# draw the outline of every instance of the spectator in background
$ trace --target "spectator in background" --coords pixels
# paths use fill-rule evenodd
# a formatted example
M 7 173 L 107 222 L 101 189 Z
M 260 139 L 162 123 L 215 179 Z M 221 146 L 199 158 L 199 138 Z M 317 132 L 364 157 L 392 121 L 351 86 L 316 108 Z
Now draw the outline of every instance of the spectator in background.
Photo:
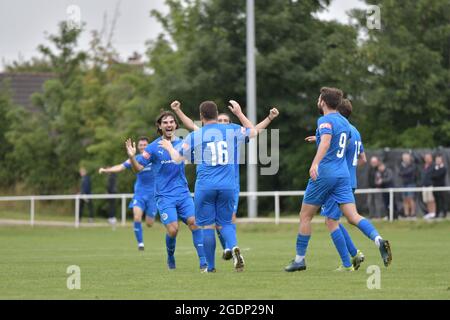
M 81 184 L 80 193 L 81 195 L 86 194 L 86 195 L 91 194 L 91 181 L 86 169 L 82 166 L 79 170 L 79 173 L 81 177 Z M 84 206 L 85 202 L 88 206 L 89 214 L 89 222 L 93 222 L 93 214 L 94 216 L 92 201 L 91 199 L 81 199 L 80 203 L 79 214 L 80 219 L 81 221 L 84 209 Z
M 108 199 L 108 222 L 114 227 L 117 221 L 116 216 L 116 199 Z M 117 176 L 115 173 L 111 173 L 108 178 L 107 186 L 107 190 L 108 194 L 116 194 L 117 192 L 116 182 L 117 180 Z
M 444 163 L 443 156 L 441 155 L 436 155 L 435 160 L 435 164 L 432 173 L 432 181 L 434 187 L 441 187 L 446 185 L 446 180 L 445 182 L 447 170 Z M 447 217 L 446 216 L 447 209 L 445 193 L 446 192 L 442 191 L 438 192 L 434 190 L 433 194 L 435 199 L 436 205 L 436 217 L 437 219 L 442 212 L 443 218 Z
M 411 188 L 416 187 L 416 167 L 413 161 L 411 154 L 407 153 L 402 153 L 402 161 L 400 166 L 399 175 L 402 181 L 402 187 L 407 188 Z M 414 196 L 414 192 L 403 192 L 403 203 L 404 215 L 408 218 L 415 217 L 416 212 L 416 208 Z
M 380 162 L 377 171 L 375 175 L 375 184 L 377 188 L 393 188 L 394 186 L 394 175 L 392 170 L 386 167 L 384 163 Z M 390 203 L 389 198 L 389 193 L 386 192 L 382 194 L 384 206 L 386 211 L 389 212 L 390 207 L 389 204 Z M 394 203 L 394 214 L 396 213 L 395 206 L 395 200 Z
M 377 218 L 381 218 L 381 210 L 377 204 L 381 201 L 381 195 L 377 193 L 369 193 L 367 197 L 369 213 L 369 217 L 372 219 Z M 369 188 L 375 188 L 379 187 L 375 184 L 376 176 L 376 172 L 378 171 L 378 167 L 380 163 L 378 157 L 372 156 L 370 160 L 370 165 L 368 173 L 368 182 Z
M 421 187 L 430 187 L 433 185 L 432 178 L 432 174 L 434 169 L 433 158 L 431 153 L 424 154 L 424 165 L 421 174 Z M 427 208 L 427 214 L 424 215 L 424 219 L 431 219 L 435 217 L 436 207 L 435 199 L 431 190 L 427 190 L 425 189 L 422 193 L 422 198 Z

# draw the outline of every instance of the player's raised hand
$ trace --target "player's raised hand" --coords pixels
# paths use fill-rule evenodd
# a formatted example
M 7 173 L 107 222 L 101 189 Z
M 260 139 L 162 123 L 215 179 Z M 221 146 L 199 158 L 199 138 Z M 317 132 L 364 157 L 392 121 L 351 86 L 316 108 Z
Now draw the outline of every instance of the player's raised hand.
M 105 168 L 99 168 L 98 173 L 101 174 L 105 173 L 105 171 L 106 173 Z
M 170 106 L 171 106 L 172 110 L 175 112 L 179 110 L 180 110 L 181 106 L 181 103 L 178 101 L 176 100 L 172 102 Z
M 275 119 L 279 114 L 279 112 L 277 108 L 272 108 L 269 113 L 269 116 L 268 116 L 271 121 Z
M 229 101 L 230 105 L 228 107 L 233 114 L 237 115 L 242 113 L 242 111 L 241 107 L 236 101 L 232 100 Z
M 132 142 L 132 140 L 130 138 L 126 140 L 125 145 L 127 152 L 128 156 L 131 158 L 135 156 L 136 154 L 136 146 L 135 142 Z
M 314 136 L 309 136 L 305 138 L 306 143 L 307 142 L 311 142 L 310 143 L 316 142 L 316 137 Z
M 310 175 L 310 177 L 314 180 L 316 180 L 318 176 L 318 165 L 314 164 L 313 164 L 310 169 L 309 171 Z
M 161 139 L 158 144 L 163 148 L 166 150 L 170 150 L 172 147 L 172 145 L 170 141 L 166 139 Z

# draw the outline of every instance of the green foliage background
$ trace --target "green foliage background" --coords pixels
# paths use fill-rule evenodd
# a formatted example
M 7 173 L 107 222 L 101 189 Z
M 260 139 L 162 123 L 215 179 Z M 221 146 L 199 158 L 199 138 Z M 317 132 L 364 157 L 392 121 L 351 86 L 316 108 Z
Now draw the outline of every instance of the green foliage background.
M 124 138 L 145 135 L 155 138 L 154 120 L 161 108 L 168 109 L 172 100 L 181 100 L 186 113 L 196 119 L 198 104 L 204 100 L 215 100 L 223 112 L 229 99 L 235 99 L 245 106 L 245 21 L 245 0 L 166 0 L 170 13 L 152 12 L 165 29 L 155 41 L 148 42 L 145 67 L 116 62 L 114 49 L 104 45 L 98 33 L 93 33 L 90 50 L 78 50 L 77 41 L 83 30 L 71 30 L 62 22 L 58 34 L 49 36 L 47 43 L 38 47 L 42 57 L 21 63 L 12 63 L 7 69 L 12 72 L 53 72 L 56 78 L 45 82 L 43 93 L 36 93 L 32 98 L 39 111 L 31 111 L 13 104 L 7 89 L 0 92 L 0 183 L 5 187 L 23 185 L 28 190 L 42 194 L 75 192 L 78 184 L 78 167 L 83 164 L 91 172 L 95 193 L 105 193 L 106 178 L 95 173 L 98 167 L 120 163 L 126 156 L 123 146 Z M 317 116 L 316 101 L 320 86 L 338 86 L 353 100 L 354 112 L 352 120 L 361 131 L 366 147 L 425 147 L 450 146 L 450 2 L 446 0 L 411 0 L 406 3 L 392 0 L 366 1 L 381 7 L 381 30 L 369 30 L 366 26 L 366 11 L 351 10 L 352 24 L 344 25 L 334 21 L 321 21 L 314 14 L 330 5 L 330 1 L 257 0 L 256 4 L 257 89 L 258 119 L 263 119 L 271 106 L 277 106 L 282 114 L 271 126 L 280 129 L 280 170 L 276 176 L 259 176 L 259 190 L 278 190 L 301 189 L 306 185 L 309 165 L 314 153 L 314 147 L 303 142 L 304 137 L 314 133 Z M 119 180 L 119 192 L 132 192 L 133 174 L 121 174 Z M 244 165 L 241 171 L 242 190 L 246 190 Z M 194 169 L 189 167 L 187 176 L 193 181 Z M 263 202 L 262 207 L 271 207 L 271 201 Z M 297 202 L 284 204 L 296 208 Z

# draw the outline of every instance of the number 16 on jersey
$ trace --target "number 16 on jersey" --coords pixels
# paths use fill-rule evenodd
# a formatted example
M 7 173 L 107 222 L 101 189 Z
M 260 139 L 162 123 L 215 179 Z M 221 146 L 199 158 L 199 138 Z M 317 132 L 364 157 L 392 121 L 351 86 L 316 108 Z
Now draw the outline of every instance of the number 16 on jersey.
M 210 149 L 211 153 L 211 165 L 213 166 L 220 165 L 224 165 L 228 164 L 228 149 L 227 142 L 225 141 L 220 141 L 216 142 L 211 142 L 207 143 L 207 147 Z

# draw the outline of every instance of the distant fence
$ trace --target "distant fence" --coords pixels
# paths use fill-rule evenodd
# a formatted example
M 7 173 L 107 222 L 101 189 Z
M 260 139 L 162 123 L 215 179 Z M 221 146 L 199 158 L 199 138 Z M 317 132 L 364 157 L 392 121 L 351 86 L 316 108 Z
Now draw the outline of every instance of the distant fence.
M 132 199 L 133 194 L 105 194 L 83 195 L 76 194 L 78 195 L 42 195 L 20 196 L 10 196 L 0 197 L 0 201 L 4 202 L 23 201 L 30 201 L 30 218 L 29 222 L 32 227 L 35 223 L 35 202 L 45 200 L 74 200 L 75 204 L 74 209 L 74 227 L 77 228 L 80 226 L 80 219 L 79 212 L 81 200 L 90 199 L 121 199 L 121 225 L 125 226 L 126 222 L 127 199 Z M 404 188 L 369 189 L 357 189 L 355 193 L 358 194 L 376 194 L 389 193 L 389 221 L 394 221 L 394 194 L 404 192 L 415 192 L 430 191 L 443 192 L 450 191 L 450 186 L 445 187 L 426 187 Z M 241 192 L 239 197 L 274 197 L 274 203 L 275 211 L 274 224 L 280 224 L 280 214 L 281 210 L 280 205 L 280 197 L 297 196 L 299 197 L 304 195 L 305 191 L 259 191 L 257 192 Z M 254 220 L 257 221 L 258 217 Z

